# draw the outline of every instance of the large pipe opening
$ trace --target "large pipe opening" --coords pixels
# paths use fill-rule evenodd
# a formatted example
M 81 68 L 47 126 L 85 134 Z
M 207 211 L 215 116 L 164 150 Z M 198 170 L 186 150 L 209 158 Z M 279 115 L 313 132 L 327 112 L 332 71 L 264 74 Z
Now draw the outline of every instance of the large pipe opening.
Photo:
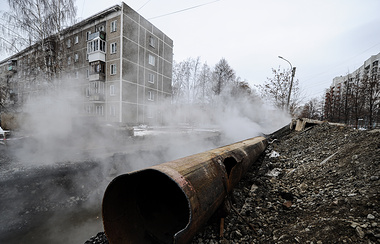
M 188 200 L 185 194 L 175 181 L 163 173 L 152 169 L 148 169 L 138 172 L 119 176 L 112 181 L 106 190 L 103 201 L 103 217 L 104 227 L 110 243 L 173 243 L 175 234 L 186 227 L 190 220 L 190 208 Z
M 227 157 L 223 162 L 224 166 L 225 166 L 228 177 L 230 177 L 231 172 L 236 165 L 237 165 L 237 161 L 232 157 Z

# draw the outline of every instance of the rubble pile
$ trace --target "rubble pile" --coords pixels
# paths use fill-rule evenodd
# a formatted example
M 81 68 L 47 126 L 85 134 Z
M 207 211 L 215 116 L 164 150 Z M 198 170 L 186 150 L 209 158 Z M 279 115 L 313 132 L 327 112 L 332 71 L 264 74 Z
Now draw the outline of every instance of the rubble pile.
M 316 244 L 329 243 L 380 243 L 380 131 L 360 131 L 344 127 L 333 126 L 325 123 L 307 129 L 301 132 L 293 132 L 281 138 L 272 140 L 263 157 L 260 166 L 252 168 L 234 191 L 232 201 L 239 214 L 232 211 L 225 221 L 225 227 L 223 238 L 219 238 L 219 224 L 216 222 L 209 225 L 195 237 L 193 243 L 312 243 Z
M 359 131 L 347 127 L 335 126 L 326 123 L 307 128 L 301 132 L 292 132 L 272 140 L 258 163 L 253 165 L 246 175 L 239 183 L 228 200 L 232 205 L 230 213 L 224 220 L 224 233 L 221 239 L 219 218 L 214 218 L 194 237 L 193 244 L 240 243 L 308 243 L 312 244 L 335 243 L 380 243 L 380 131 Z M 90 239 L 85 243 L 108 243 L 103 232 Z

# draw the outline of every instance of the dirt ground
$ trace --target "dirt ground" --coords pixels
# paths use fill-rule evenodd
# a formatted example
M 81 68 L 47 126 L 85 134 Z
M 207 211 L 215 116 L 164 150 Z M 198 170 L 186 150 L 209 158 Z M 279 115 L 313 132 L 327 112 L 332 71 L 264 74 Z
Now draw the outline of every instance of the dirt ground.
M 301 132 L 292 132 L 280 138 L 272 139 L 259 164 L 253 167 L 241 181 L 231 197 L 234 209 L 225 220 L 223 238 L 219 238 L 219 222 L 212 222 L 194 238 L 193 243 L 311 243 L 315 244 L 330 243 L 380 243 L 380 130 L 361 131 L 345 127 L 334 126 L 325 123 L 307 129 Z

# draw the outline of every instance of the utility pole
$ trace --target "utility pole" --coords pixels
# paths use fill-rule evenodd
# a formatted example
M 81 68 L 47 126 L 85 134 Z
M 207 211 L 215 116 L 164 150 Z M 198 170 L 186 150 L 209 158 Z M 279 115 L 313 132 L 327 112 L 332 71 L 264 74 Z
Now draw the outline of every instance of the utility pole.
M 284 60 L 288 62 L 290 64 L 292 73 L 290 85 L 288 97 L 287 102 L 287 108 L 289 111 L 289 106 L 291 94 L 293 84 L 293 80 L 295 75 L 296 69 L 296 67 L 293 67 L 291 63 L 286 59 L 281 56 L 278 56 L 279 58 Z

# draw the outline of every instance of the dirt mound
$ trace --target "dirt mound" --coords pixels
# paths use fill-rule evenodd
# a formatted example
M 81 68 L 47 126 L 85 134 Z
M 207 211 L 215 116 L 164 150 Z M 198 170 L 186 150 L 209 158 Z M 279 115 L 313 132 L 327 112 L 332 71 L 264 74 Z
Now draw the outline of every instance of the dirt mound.
M 375 131 L 359 131 L 345 127 L 331 126 L 326 123 L 312 127 L 302 132 L 293 132 L 281 138 L 275 139 L 269 145 L 263 158 L 260 167 L 252 168 L 234 191 L 232 198 L 233 205 L 239 214 L 233 211 L 225 220 L 225 230 L 222 241 L 219 238 L 219 224 L 215 222 L 210 224 L 200 233 L 195 238 L 193 243 L 367 243 L 380 243 L 380 133 Z

